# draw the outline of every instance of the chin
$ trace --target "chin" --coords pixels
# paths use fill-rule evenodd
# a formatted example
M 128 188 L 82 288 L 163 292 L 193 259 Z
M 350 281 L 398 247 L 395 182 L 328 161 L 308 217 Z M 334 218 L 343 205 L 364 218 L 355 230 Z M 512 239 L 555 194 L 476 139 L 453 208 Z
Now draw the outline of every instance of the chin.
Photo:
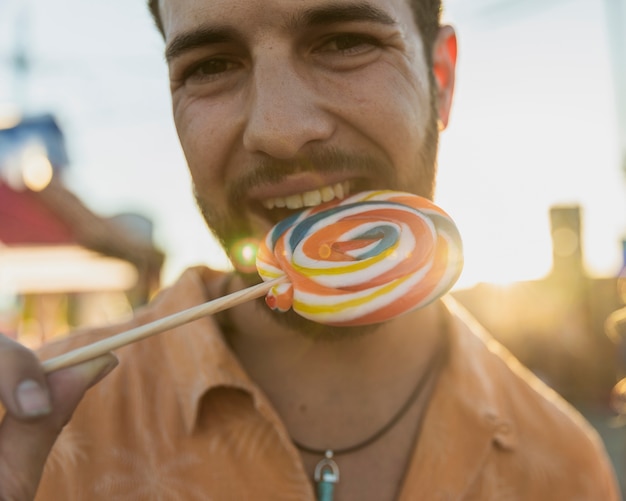
M 258 308 L 263 310 L 265 314 L 270 316 L 272 320 L 281 326 L 293 331 L 295 335 L 303 336 L 318 341 L 325 341 L 329 342 L 338 341 L 370 334 L 374 332 L 380 328 L 381 324 L 375 324 L 355 326 L 339 326 L 327 325 L 311 321 L 301 316 L 292 310 L 285 312 L 274 311 L 269 309 L 265 303 L 264 297 L 256 300 Z

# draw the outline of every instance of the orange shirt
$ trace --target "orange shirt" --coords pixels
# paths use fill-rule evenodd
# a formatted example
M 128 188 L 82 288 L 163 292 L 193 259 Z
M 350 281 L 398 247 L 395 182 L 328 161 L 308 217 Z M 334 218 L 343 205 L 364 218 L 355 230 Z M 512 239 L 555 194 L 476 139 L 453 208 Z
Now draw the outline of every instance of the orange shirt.
M 287 431 L 266 397 L 250 380 L 226 344 L 213 318 L 204 318 L 118 350 L 120 365 L 113 373 L 89 391 L 52 451 L 36 499 L 49 501 L 232 500 L 314 500 L 313 486 Z M 620 500 L 612 468 L 598 436 L 576 412 L 528 372 L 448 301 L 452 324 L 449 361 L 443 369 L 422 424 L 422 430 L 400 490 L 400 500 Z M 128 324 L 77 334 L 42 350 L 45 359 L 101 337 L 156 319 L 208 300 L 205 280 L 218 278 L 205 268 L 189 269 L 173 287 L 165 291 Z

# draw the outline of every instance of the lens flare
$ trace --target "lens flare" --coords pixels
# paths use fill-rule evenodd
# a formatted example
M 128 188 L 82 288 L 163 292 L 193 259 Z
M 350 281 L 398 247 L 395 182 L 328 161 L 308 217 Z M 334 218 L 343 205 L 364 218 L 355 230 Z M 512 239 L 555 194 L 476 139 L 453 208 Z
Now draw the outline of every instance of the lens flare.
M 256 273 L 256 259 L 258 250 L 260 243 L 258 239 L 250 238 L 245 238 L 236 242 L 231 248 L 230 256 L 234 267 L 239 272 L 248 274 L 251 273 Z

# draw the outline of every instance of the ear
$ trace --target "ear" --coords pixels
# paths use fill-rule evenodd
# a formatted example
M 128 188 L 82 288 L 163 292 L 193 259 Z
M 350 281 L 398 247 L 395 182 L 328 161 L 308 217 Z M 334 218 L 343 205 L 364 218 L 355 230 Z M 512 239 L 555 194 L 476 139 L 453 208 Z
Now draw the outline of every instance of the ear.
M 454 89 L 457 54 L 457 43 L 456 34 L 454 30 L 451 26 L 445 25 L 440 27 L 433 49 L 433 70 L 437 87 L 438 111 L 440 125 L 440 129 L 444 129 L 448 123 Z

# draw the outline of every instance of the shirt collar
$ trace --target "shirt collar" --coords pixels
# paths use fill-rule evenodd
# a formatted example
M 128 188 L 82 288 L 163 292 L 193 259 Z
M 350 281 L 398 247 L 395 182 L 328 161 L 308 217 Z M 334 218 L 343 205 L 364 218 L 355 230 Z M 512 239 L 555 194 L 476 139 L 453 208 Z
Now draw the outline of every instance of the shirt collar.
M 173 329 L 163 339 L 165 346 L 167 370 L 172 376 L 182 411 L 187 432 L 192 433 L 195 428 L 202 398 L 211 390 L 218 387 L 229 387 L 246 391 L 255 395 L 257 390 L 227 345 L 214 317 L 207 316 Z M 156 297 L 150 309 L 158 312 L 160 316 L 166 316 L 206 302 L 212 298 L 205 282 L 223 280 L 226 275 L 201 267 L 195 267 L 186 270 L 174 284 Z
M 409 465 L 403 492 L 418 493 L 421 499 L 459 499 L 475 479 L 493 447 L 511 451 L 517 447 L 518 439 L 505 386 L 497 381 L 505 363 L 501 358 L 493 356 L 492 351 L 504 350 L 450 297 L 444 299 L 444 314 L 449 315 L 449 352 L 447 362 L 441 372 L 426 413 L 417 448 Z
M 249 377 L 228 345 L 220 328 L 214 317 L 206 316 L 172 330 L 168 335 L 163 337 L 166 347 L 168 369 L 172 375 L 181 407 L 187 433 L 193 433 L 197 424 L 203 398 L 212 390 L 218 388 L 230 388 L 246 392 L 251 396 L 254 407 L 264 418 L 273 423 L 283 444 L 289 449 L 294 449 L 290 438 L 281 425 L 279 417 L 263 393 Z M 208 301 L 224 294 L 222 284 L 228 278 L 226 274 L 200 266 L 190 268 L 183 273 L 177 282 L 154 301 L 154 306 L 159 312 L 160 316 L 168 315 Z
M 513 450 L 517 444 L 517 437 L 514 425 L 515 417 L 511 406 L 508 388 L 500 382 L 498 376 L 506 366 L 519 364 L 510 353 L 487 332 L 472 316 L 452 298 L 446 297 L 444 303 L 453 318 L 453 326 L 451 330 L 452 341 L 455 347 L 451 369 L 450 380 L 457 382 L 454 396 L 459 399 L 460 404 L 473 416 L 477 423 L 486 423 L 485 428 L 493 433 L 493 439 L 501 448 Z

